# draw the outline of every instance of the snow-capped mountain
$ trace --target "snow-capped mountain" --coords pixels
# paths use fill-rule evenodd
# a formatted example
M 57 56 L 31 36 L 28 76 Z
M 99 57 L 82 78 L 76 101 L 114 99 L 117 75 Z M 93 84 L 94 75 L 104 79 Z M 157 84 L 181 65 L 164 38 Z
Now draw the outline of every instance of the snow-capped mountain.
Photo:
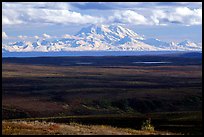
M 191 50 L 196 49 L 194 50 L 198 49 L 202 50 L 202 46 L 193 42 L 192 42 L 188 40 L 185 40 L 177 44 L 179 48 L 188 49 L 193 49 Z
M 2 52 L 29 52 L 36 51 L 40 52 L 59 51 L 86 51 L 90 50 L 97 51 L 167 51 L 171 50 L 178 51 L 202 51 L 202 45 L 191 42 L 186 40 L 179 43 L 175 43 L 171 42 L 170 43 L 153 38 L 145 38 L 141 36 L 133 31 L 124 27 L 117 25 L 90 25 L 90 26 L 83 28 L 75 35 L 68 35 L 64 38 L 51 40 L 47 39 L 39 39 L 34 42 L 24 41 L 15 42 L 13 43 L 3 44 L 2 48 Z
M 143 42 L 147 44 L 155 46 L 161 48 L 166 48 L 164 49 L 169 48 L 172 46 L 172 43 L 168 43 L 164 41 L 158 40 L 160 39 L 149 38 L 147 39 L 140 40 Z

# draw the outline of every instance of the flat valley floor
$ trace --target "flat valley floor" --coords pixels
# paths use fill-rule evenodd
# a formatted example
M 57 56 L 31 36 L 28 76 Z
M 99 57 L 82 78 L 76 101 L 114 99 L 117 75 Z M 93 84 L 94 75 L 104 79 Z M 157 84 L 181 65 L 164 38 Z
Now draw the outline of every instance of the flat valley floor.
M 202 59 L 198 58 L 175 57 L 155 56 L 157 57 L 139 56 L 128 57 L 69 57 L 25 58 L 3 58 L 2 63 L 2 115 L 4 120 L 17 119 L 29 119 L 51 121 L 62 123 L 73 121 L 85 124 L 105 124 L 120 127 L 124 127 L 140 129 L 142 122 L 151 116 L 152 123 L 157 130 L 171 131 L 179 133 L 192 134 L 201 134 L 202 126 Z

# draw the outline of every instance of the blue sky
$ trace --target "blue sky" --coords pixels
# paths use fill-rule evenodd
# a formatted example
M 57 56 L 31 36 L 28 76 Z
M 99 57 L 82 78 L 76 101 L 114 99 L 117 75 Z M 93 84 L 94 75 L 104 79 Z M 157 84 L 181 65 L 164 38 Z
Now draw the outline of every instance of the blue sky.
M 10 3 L 2 2 L 2 36 L 3 42 L 7 42 L 21 40 L 33 40 L 42 37 L 56 38 L 61 37 L 66 34 L 76 34 L 81 28 L 89 25 L 90 24 L 123 24 L 124 26 L 133 30 L 137 33 L 143 36 L 157 38 L 169 42 L 171 41 L 178 42 L 182 41 L 186 39 L 196 42 L 202 42 L 202 2 L 108 2 L 60 2 L 56 3 L 52 2 L 8 2 Z

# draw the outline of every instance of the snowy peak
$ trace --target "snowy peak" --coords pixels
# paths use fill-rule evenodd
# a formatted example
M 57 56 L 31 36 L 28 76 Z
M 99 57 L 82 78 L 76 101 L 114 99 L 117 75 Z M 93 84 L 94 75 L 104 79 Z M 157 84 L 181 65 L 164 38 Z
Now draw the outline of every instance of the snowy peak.
M 129 42 L 133 42 L 134 41 L 131 37 L 127 36 L 125 36 L 125 37 L 120 39 L 117 43 L 118 44 L 124 44 Z
M 93 25 L 90 25 L 87 27 L 81 29 L 76 35 L 77 36 L 86 36 L 92 34 L 103 34 L 105 29 L 104 28 L 108 27 L 104 25 L 97 25 L 91 24 Z
M 138 35 L 138 34 L 127 28 L 121 27 L 123 26 L 115 25 L 110 25 L 109 28 L 111 31 L 117 33 L 119 35 L 123 38 L 126 36 L 127 36 L 137 39 L 135 38 L 139 39 L 143 39 L 144 38 Z
M 76 36 L 80 36 L 82 37 L 91 35 L 95 34 L 96 35 L 103 35 L 105 37 L 104 35 L 109 35 L 109 37 L 115 37 L 116 39 L 121 38 L 125 38 L 123 37 L 128 36 L 139 39 L 144 39 L 136 33 L 129 29 L 125 28 L 121 26 L 115 25 L 95 25 L 93 24 L 85 28 L 82 28 L 76 35 Z
M 158 39 L 152 38 L 147 38 L 149 39 L 140 40 L 143 42 L 147 44 L 162 48 L 166 47 L 164 48 L 166 48 L 170 46 L 172 44 L 170 43 L 169 43 L 162 41 Z
M 41 43 L 41 45 L 45 45 L 49 44 L 49 41 L 45 40 L 42 40 Z
M 15 42 L 11 45 L 16 46 L 24 46 L 25 45 L 25 41 L 18 41 L 20 42 Z
M 179 43 L 182 44 L 188 44 L 192 42 L 189 40 L 185 40 Z
M 53 40 L 49 39 L 39 39 L 33 42 L 29 42 L 23 41 L 5 44 L 3 43 L 2 52 L 10 51 L 8 52 L 27 52 L 38 51 L 42 52 L 57 51 L 79 51 L 96 50 L 94 51 L 100 50 L 123 51 L 167 51 L 171 50 L 182 51 L 202 51 L 202 44 L 197 44 L 191 41 L 185 40 L 179 43 L 170 42 L 166 42 L 155 38 L 145 38 L 139 35 L 133 31 L 129 29 L 119 25 L 109 25 L 93 24 L 83 28 L 75 35 L 70 35 L 66 34 L 61 38 L 57 38 Z
M 183 46 L 187 46 L 188 44 L 188 46 L 192 45 L 196 45 L 196 44 L 188 40 L 185 40 L 177 44 Z
M 202 46 L 193 42 L 192 42 L 188 40 L 185 40 L 177 44 L 179 47 L 191 48 L 192 49 L 202 49 Z

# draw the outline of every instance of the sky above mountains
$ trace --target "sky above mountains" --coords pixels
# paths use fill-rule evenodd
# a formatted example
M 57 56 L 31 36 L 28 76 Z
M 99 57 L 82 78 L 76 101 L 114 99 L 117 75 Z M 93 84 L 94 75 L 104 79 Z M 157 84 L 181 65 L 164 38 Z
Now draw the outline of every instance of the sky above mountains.
M 165 41 L 172 41 L 177 42 L 185 39 L 200 43 L 202 40 L 202 2 L 125 2 L 76 2 L 2 2 L 2 36 L 3 42 L 9 42 L 21 40 L 34 40 L 40 38 L 49 38 L 66 37 L 66 34 L 75 34 L 82 28 L 92 24 L 119 24 L 133 30 L 139 34 L 149 37 L 155 37 Z

